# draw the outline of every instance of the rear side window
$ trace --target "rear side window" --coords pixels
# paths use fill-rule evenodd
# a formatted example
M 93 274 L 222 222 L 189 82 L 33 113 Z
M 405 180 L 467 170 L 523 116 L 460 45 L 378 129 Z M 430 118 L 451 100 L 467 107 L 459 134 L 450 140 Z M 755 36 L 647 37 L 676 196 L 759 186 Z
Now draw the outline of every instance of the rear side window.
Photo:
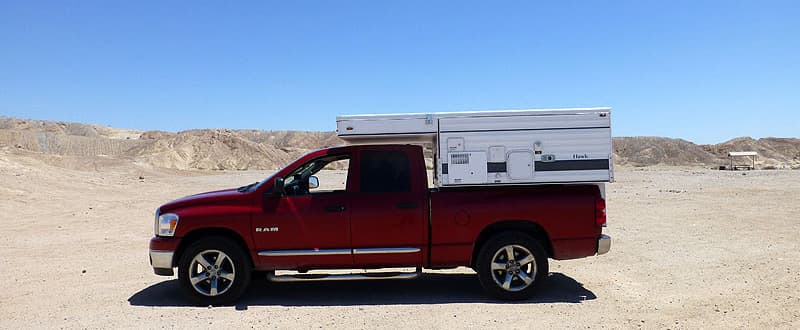
M 369 193 L 382 192 L 411 192 L 411 182 L 409 161 L 406 153 L 402 151 L 396 150 L 374 151 L 366 150 L 361 153 L 360 186 L 360 191 Z

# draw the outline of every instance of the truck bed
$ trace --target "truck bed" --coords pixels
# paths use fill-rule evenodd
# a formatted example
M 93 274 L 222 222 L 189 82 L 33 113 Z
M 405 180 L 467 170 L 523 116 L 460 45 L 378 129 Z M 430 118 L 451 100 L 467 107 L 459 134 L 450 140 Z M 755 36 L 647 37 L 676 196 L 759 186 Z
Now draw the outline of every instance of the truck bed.
M 470 264 L 474 262 L 473 257 L 474 247 L 481 244 L 481 232 L 486 235 L 497 231 L 484 231 L 487 227 L 502 231 L 504 226 L 511 226 L 522 223 L 530 225 L 532 235 L 544 235 L 545 241 L 551 242 L 550 246 L 546 246 L 550 257 L 556 259 L 569 259 L 590 256 L 596 252 L 597 239 L 601 232 L 602 227 L 594 225 L 596 199 L 601 198 L 598 186 L 591 184 L 571 184 L 569 185 L 548 185 L 465 187 L 436 188 L 430 190 L 430 263 L 432 267 L 443 267 Z

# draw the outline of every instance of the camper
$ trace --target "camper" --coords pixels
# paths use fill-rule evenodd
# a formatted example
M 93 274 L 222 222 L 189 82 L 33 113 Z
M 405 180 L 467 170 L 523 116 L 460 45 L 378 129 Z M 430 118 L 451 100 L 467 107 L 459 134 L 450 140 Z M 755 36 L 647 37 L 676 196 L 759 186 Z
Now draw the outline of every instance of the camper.
M 473 185 L 538 184 L 559 183 L 601 183 L 613 181 L 613 170 L 610 119 L 610 108 L 581 108 L 576 109 L 490 111 L 394 114 L 376 115 L 349 115 L 337 117 L 337 133 L 340 138 L 352 144 L 399 143 L 428 145 L 432 149 L 435 166 L 433 183 L 438 187 Z

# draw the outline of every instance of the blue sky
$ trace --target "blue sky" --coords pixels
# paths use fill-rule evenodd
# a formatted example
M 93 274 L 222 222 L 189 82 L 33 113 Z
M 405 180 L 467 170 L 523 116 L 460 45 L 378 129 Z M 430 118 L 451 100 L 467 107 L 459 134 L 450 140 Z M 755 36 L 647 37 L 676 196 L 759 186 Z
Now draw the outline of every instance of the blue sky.
M 184 1 L 0 1 L 0 115 L 39 119 L 88 122 L 118 127 L 175 131 L 193 128 L 230 128 L 334 130 L 336 114 L 415 112 L 603 106 L 612 106 L 614 136 L 650 135 L 685 138 L 700 143 L 717 143 L 740 135 L 800 137 L 800 1 L 562 1 L 542 2 L 398 1 L 394 3 L 374 1 Z

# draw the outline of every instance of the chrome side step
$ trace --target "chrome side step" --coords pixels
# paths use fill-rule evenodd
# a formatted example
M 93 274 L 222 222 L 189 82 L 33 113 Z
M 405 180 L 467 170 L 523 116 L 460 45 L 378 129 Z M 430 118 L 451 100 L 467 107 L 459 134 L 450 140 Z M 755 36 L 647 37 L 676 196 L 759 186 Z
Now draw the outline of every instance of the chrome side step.
M 387 272 L 365 273 L 337 274 L 303 274 L 281 275 L 277 275 L 273 272 L 267 273 L 267 279 L 272 282 L 296 282 L 319 281 L 343 281 L 366 280 L 382 279 L 403 280 L 408 280 L 418 278 L 422 272 L 420 267 L 414 272 Z

